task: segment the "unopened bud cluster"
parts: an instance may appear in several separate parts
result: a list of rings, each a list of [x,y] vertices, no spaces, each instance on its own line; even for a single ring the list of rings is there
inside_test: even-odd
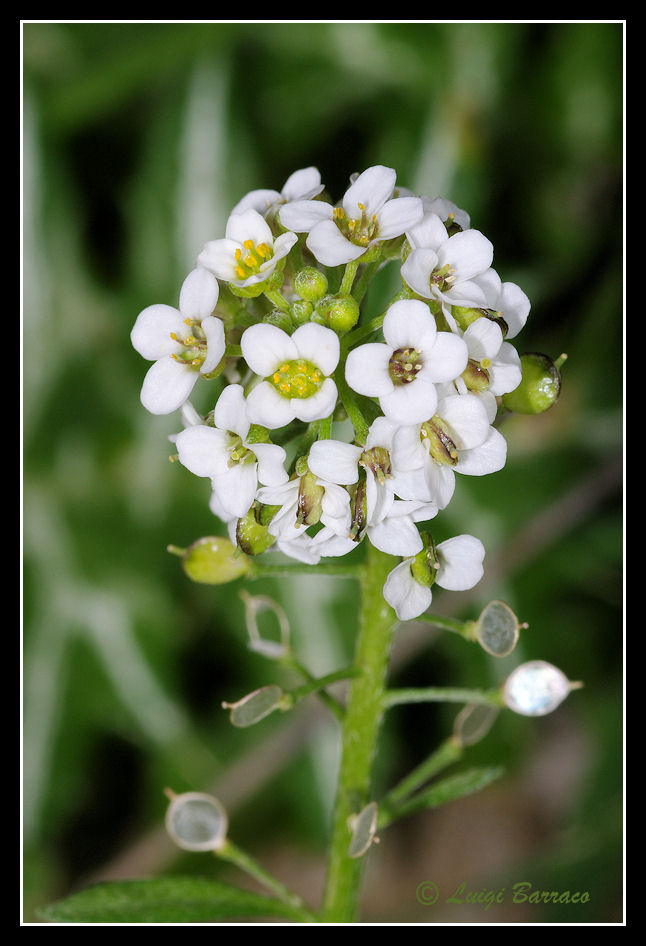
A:
[[[184,554],[184,567],[197,581],[230,580],[245,573],[245,557],[275,551],[310,565],[350,553],[364,540],[401,560],[384,583],[384,596],[402,621],[428,609],[434,585],[455,591],[473,587],[483,574],[484,547],[477,537],[462,535],[436,542],[426,524],[450,503],[458,476],[480,476],[501,470],[506,461],[506,441],[494,424],[500,409],[536,413],[550,406],[558,394],[558,370],[542,355],[520,356],[512,342],[526,323],[531,304],[520,287],[501,278],[493,267],[493,244],[472,225],[468,214],[447,200],[416,194],[397,185],[395,169],[376,165],[355,176],[336,206],[327,199],[318,169],[311,167],[294,172],[280,191],[253,190],[232,209],[223,234],[206,243],[180,289],[178,305],[154,304],[140,312],[131,335],[134,348],[152,363],[142,384],[141,401],[153,415],[181,411],[184,428],[173,437],[180,464],[211,483],[210,509],[225,523],[239,562],[211,538]],[[370,279],[384,266],[399,268],[400,290],[379,318],[367,323],[361,309]],[[199,381],[217,381],[218,393],[207,416],[199,415],[188,398]]]

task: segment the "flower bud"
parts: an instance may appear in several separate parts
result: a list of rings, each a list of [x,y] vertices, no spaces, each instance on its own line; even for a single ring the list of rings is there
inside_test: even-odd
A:
[[[434,584],[436,577],[439,564],[434,542],[430,533],[421,533],[421,537],[424,545],[423,549],[415,556],[410,566],[411,574],[415,581],[422,586],[429,588]]]
[[[521,355],[521,364],[522,378],[520,384],[511,392],[504,395],[502,399],[502,406],[508,410],[516,413],[536,415],[544,412],[555,404],[560,393],[561,381],[559,370],[549,357],[539,353],[529,353]]]
[[[299,525],[310,526],[319,522],[322,510],[322,501],[326,490],[317,483],[316,477],[309,470],[300,477],[296,521]]]
[[[313,267],[305,267],[298,272],[294,277],[293,282],[293,289],[302,300],[308,301],[314,303],[318,302],[326,293],[328,288],[328,280],[324,273]]]
[[[320,323],[326,325],[339,334],[347,332],[355,326],[359,318],[360,310],[359,305],[352,295],[338,293],[334,295],[330,294],[323,297],[316,306],[317,321],[324,320]]]
[[[196,582],[210,584],[223,584],[236,580],[249,572],[252,566],[250,561],[235,548],[228,538],[216,537],[204,537],[195,542],[185,550],[180,550],[170,545],[169,551],[181,555],[183,568],[190,579]]]
[[[239,547],[246,555],[255,556],[263,553],[275,543],[275,537],[269,533],[268,522],[259,521],[265,518],[262,507],[257,510],[254,505],[243,517],[238,519],[236,530],[236,539]]]
[[[502,331],[503,337],[507,336],[508,330],[508,326],[501,313],[490,309],[485,308],[452,306],[451,312],[459,328],[463,331],[471,324],[479,318],[484,317],[498,324]]]
[[[568,695],[572,689],[578,689],[582,684],[570,682],[558,668],[542,660],[534,660],[521,665],[513,671],[504,684],[503,699],[508,708],[519,714],[529,716],[542,716],[554,711]]]
[[[262,319],[264,323],[276,326],[288,334],[291,334],[294,328],[294,325],[289,313],[276,308]]]
[[[308,300],[297,300],[290,305],[290,315],[293,324],[297,327],[310,321],[314,308],[312,302]]]
[[[171,800],[166,813],[165,822],[167,831],[172,840],[182,849],[190,851],[218,851],[225,843],[228,824],[227,812],[215,797],[200,792],[189,792],[178,795],[167,792]]]

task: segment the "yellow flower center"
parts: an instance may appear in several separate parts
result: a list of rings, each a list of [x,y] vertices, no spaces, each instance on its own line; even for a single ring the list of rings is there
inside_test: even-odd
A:
[[[234,252],[236,262],[235,271],[237,276],[243,281],[251,276],[257,275],[262,264],[273,257],[273,249],[263,242],[256,245],[250,238],[243,243],[243,249],[239,248]]]
[[[333,211],[333,217],[335,222],[340,230],[346,238],[357,245],[366,247],[377,238],[378,231],[378,227],[376,215],[368,216],[363,205],[359,204],[359,208],[361,212],[361,218],[348,218],[345,213],[343,207],[335,207]]]
[[[316,365],[306,359],[298,359],[285,362],[267,379],[283,397],[304,399],[312,396],[320,389],[325,379],[324,375]]]

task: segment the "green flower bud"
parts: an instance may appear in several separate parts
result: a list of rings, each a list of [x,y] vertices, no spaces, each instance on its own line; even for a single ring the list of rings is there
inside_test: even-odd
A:
[[[302,300],[308,301],[314,303],[318,302],[326,293],[328,288],[328,283],[327,276],[314,267],[305,267],[294,276],[293,283],[293,289],[299,295]]]
[[[185,550],[180,550],[171,545],[169,549],[172,553],[181,555],[183,568],[190,579],[196,582],[208,584],[224,584],[235,580],[249,572],[252,566],[251,562],[235,548],[228,538],[216,537],[204,537],[195,542]]]
[[[421,533],[421,537],[424,544],[423,548],[415,557],[411,564],[411,573],[414,580],[424,587],[430,587],[435,583],[437,569],[439,564],[436,553],[434,541],[429,533]]]
[[[452,306],[451,312],[459,328],[463,331],[471,324],[479,318],[484,317],[489,319],[499,325],[502,331],[503,337],[507,336],[508,326],[501,313],[490,309]]]
[[[560,392],[561,380],[558,368],[547,356],[539,353],[528,353],[521,356],[522,380],[515,390],[504,395],[502,399],[502,406],[506,409],[515,413],[536,415],[544,412],[555,404]]]
[[[301,525],[307,526],[315,524],[319,522],[322,510],[322,502],[325,492],[324,487],[317,484],[316,477],[309,470],[301,476],[298,496],[296,521]]]
[[[347,332],[353,328],[358,321],[360,313],[359,305],[352,295],[340,294],[326,295],[317,303],[315,315],[319,317],[315,320],[323,319],[322,324],[326,325],[339,334]]]
[[[488,370],[480,363],[470,358],[467,363],[467,366],[461,376],[465,383],[468,390],[477,393],[485,391],[489,388],[490,380],[490,376]]]
[[[244,516],[238,519],[236,530],[236,537],[238,546],[246,555],[255,556],[263,553],[275,543],[275,537],[269,533],[268,524],[258,520],[263,518],[263,511],[265,507],[261,507],[257,512],[254,506]]]
[[[289,313],[276,308],[262,319],[264,323],[276,326],[289,334],[294,330],[294,325]]]
[[[291,319],[295,326],[297,327],[310,321],[314,308],[312,302],[308,300],[298,300],[290,305],[290,313]]]

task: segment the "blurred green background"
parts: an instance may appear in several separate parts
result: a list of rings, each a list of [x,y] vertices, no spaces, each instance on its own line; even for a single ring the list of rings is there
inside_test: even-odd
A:
[[[356,607],[352,585],[327,579],[271,580],[213,588],[191,584],[166,548],[224,530],[207,508],[208,484],[167,460],[180,419],[150,416],[139,404],[139,390],[147,365],[130,347],[129,333],[139,310],[156,301],[176,305],[180,285],[206,240],[221,237],[230,208],[252,187],[281,188],[290,172],[314,163],[334,200],[342,196],[351,173],[379,163],[397,168],[399,185],[457,202],[495,245],[495,269],[528,292],[533,311],[516,347],[567,356],[561,400],[539,418],[512,417],[503,424],[510,460],[494,477],[460,477],[453,502],[438,520],[436,540],[467,530],[486,544],[485,579],[469,594],[436,593],[436,612],[474,618],[489,598],[504,598],[529,625],[513,655],[498,662],[456,636],[418,624],[399,629],[393,659],[393,684],[493,686],[523,659],[544,658],[586,685],[552,715],[535,721],[503,713],[487,737],[469,751],[467,764],[501,763],[507,774],[485,792],[397,823],[370,852],[362,911],[366,921],[420,923],[613,923],[622,919],[622,703],[623,23],[189,23],[23,23],[23,270],[24,654],[23,767],[24,919],[37,923],[36,908],[96,880],[186,872],[246,883],[207,855],[182,856],[164,836],[165,788],[215,791],[230,810],[231,836],[315,905],[320,896],[337,755],[337,730],[312,701],[248,730],[234,730],[220,704],[285,675],[248,648],[240,589],[273,596],[286,609],[301,656],[316,674],[335,669],[352,653]],[[378,785],[391,786],[450,732],[458,707],[429,706],[394,709],[387,719],[378,764]],[[509,888],[520,880],[542,890],[589,891],[588,905],[480,907],[442,902],[463,882],[468,890]],[[437,882],[442,898],[433,908],[418,904],[415,889],[424,881]],[[198,406],[211,407],[207,385]]]

